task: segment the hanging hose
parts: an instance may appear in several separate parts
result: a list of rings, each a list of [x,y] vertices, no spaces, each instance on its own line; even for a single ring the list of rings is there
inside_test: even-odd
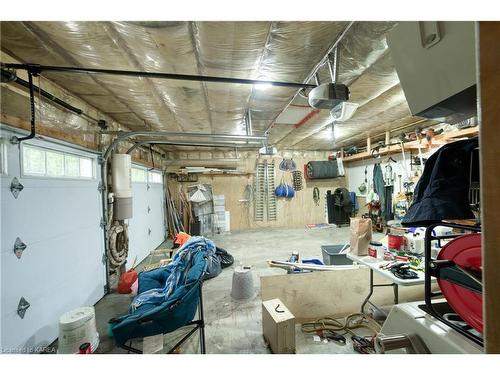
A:
[[[107,231],[106,231],[108,247],[107,252],[107,257],[110,270],[115,270],[117,269],[126,262],[128,254],[128,245],[129,241],[128,236],[128,225],[123,222],[117,221],[113,221],[114,210],[113,209],[114,206],[111,200],[108,205],[108,216],[106,222]]]
[[[114,221],[112,225],[108,231],[108,256],[109,264],[111,269],[117,269],[126,262],[128,254],[128,225],[124,223],[120,223],[119,221]]]

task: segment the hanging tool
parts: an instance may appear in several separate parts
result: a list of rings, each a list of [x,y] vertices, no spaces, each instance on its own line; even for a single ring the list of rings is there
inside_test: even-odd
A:
[[[420,176],[423,172],[423,158],[421,148],[421,130],[420,128],[416,128],[415,132],[417,137],[418,143],[418,150],[420,162],[419,164],[420,166],[419,170],[420,172]]]
[[[295,171],[296,169],[296,163],[292,160],[294,159],[285,159],[284,157],[279,166],[279,169],[283,171]]]
[[[320,193],[318,187],[314,187],[313,192],[313,200],[316,206],[319,206],[320,197]]]
[[[293,187],[295,191],[298,191],[303,189],[302,174],[302,172],[297,170],[291,172],[292,174]]]

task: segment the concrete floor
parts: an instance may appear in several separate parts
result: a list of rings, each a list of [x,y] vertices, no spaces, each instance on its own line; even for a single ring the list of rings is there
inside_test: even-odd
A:
[[[287,260],[293,251],[299,251],[301,258],[322,258],[320,245],[329,244],[342,244],[349,241],[349,227],[310,230],[305,228],[291,229],[266,229],[250,230],[221,235],[216,235],[212,238],[217,245],[225,249],[235,257],[234,266],[223,270],[221,274],[213,279],[205,281],[203,291],[206,327],[205,331],[207,353],[222,354],[236,353],[263,354],[271,352],[264,342],[262,334],[261,317],[260,276],[280,274],[285,274],[285,270],[268,267],[267,260]],[[102,299],[96,306],[96,318],[101,341],[97,353],[125,353],[122,349],[115,347],[113,341],[107,336],[107,321],[112,317],[125,314],[132,298],[128,295],[110,294]],[[232,300],[230,296],[232,281],[233,268],[238,265],[253,266],[255,297],[247,302],[239,303]],[[331,342],[314,342],[312,336],[303,334],[298,324],[296,330],[296,350],[297,354],[308,353],[354,353],[349,338],[346,346]],[[200,348],[197,332],[181,349],[180,353],[198,353]],[[177,337],[181,336],[185,329],[182,329],[164,336],[165,350],[166,352]],[[140,340],[132,345],[139,348],[143,345]],[[152,260],[146,258],[138,269]]]

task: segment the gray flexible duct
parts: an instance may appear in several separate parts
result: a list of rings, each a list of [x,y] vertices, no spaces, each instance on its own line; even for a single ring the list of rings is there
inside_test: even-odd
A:
[[[128,254],[128,225],[124,223],[120,223],[119,221],[115,221],[111,227],[108,232],[108,258],[111,269],[117,269],[126,262]]]

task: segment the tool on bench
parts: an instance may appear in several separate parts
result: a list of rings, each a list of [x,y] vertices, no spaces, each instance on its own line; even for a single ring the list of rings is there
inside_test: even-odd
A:
[[[400,263],[390,267],[389,270],[391,272],[397,277],[403,279],[416,279],[418,278],[418,274],[410,269],[410,265],[406,263]]]
[[[390,262],[383,264],[379,265],[379,268],[383,270],[386,270],[391,267],[397,264],[399,262],[395,261],[390,261]]]

